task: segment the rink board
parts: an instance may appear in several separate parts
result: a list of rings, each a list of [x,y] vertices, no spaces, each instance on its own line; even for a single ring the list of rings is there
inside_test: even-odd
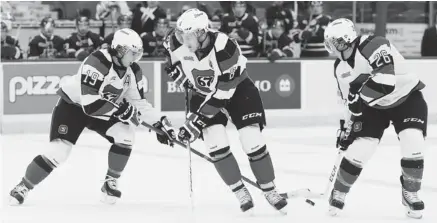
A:
[[[337,84],[332,74],[333,60],[283,60],[273,63],[263,60],[251,60],[247,66],[248,72],[258,89],[263,100],[267,115],[267,121],[270,126],[320,125],[335,124],[342,114],[337,95]],[[51,62],[12,62],[2,63],[0,84],[2,88],[1,95],[1,129],[2,133],[25,132],[45,132],[49,129],[50,114],[58,98],[56,92],[63,77],[75,74],[81,62],[74,61],[55,61]],[[174,86],[165,74],[162,61],[140,61],[140,66],[142,67],[146,82],[146,98],[158,109],[173,119],[175,123],[181,123],[184,118],[184,92]],[[437,94],[437,81],[434,72],[437,68],[437,60],[408,60],[410,71],[416,73],[427,86],[423,91],[426,98],[430,99]],[[430,122],[435,122],[437,118],[437,103],[432,100],[428,100]]]

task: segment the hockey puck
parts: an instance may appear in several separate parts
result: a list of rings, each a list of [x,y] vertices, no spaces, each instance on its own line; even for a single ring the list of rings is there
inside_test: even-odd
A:
[[[312,206],[316,205],[315,204],[314,202],[308,199],[307,199],[304,201]]]

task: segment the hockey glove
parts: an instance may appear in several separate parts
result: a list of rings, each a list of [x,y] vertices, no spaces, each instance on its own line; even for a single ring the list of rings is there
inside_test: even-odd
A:
[[[340,120],[340,129],[338,129],[337,134],[336,148],[337,148],[343,151],[346,151],[351,143],[353,142],[353,137],[349,134],[351,133],[347,133],[347,129],[348,128],[344,127],[345,120],[341,119],[343,120]]]
[[[361,109],[362,111],[362,100],[359,94],[358,93],[354,94],[353,93],[349,93],[347,102],[348,104],[348,108],[351,114],[352,115],[356,117],[361,116],[362,114]]]
[[[162,135],[157,133],[157,140],[161,143],[173,147],[174,143],[172,141],[176,139],[175,132],[175,131],[172,125],[166,116],[162,116],[159,121],[152,125],[155,127],[163,131],[165,133]]]
[[[174,64],[165,68],[165,70],[168,76],[175,82],[178,87],[183,87],[187,89],[192,89],[193,87],[192,85],[186,76],[181,67],[181,62],[179,61]]]
[[[117,111],[113,113],[113,116],[120,120],[121,122],[130,124],[136,126],[140,125],[141,121],[139,117],[140,117],[140,112],[139,114],[138,109],[125,99],[123,99],[123,101],[120,105]]]
[[[193,142],[201,135],[202,129],[206,126],[207,118],[193,113],[190,113],[185,123],[179,130],[178,139],[183,142]]]

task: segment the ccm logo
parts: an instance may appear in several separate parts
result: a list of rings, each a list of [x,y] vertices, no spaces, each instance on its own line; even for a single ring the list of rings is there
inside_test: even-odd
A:
[[[409,122],[418,122],[419,123],[424,124],[424,121],[418,118],[405,118],[403,121],[404,123]]]
[[[262,117],[262,113],[249,113],[251,114],[244,115],[242,118],[242,120],[246,120],[252,118],[258,117]]]

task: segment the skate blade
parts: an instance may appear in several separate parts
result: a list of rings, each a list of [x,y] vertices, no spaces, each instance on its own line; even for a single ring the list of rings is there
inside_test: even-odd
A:
[[[119,198],[114,196],[111,196],[105,193],[102,193],[101,202],[106,204],[113,205],[116,203]]]
[[[337,216],[341,210],[339,208],[335,207],[331,207],[333,206],[329,207],[328,214],[329,215],[333,217]]]
[[[278,210],[277,210],[280,214],[284,215],[284,216],[288,214],[288,213],[286,209],[287,206],[283,207],[282,209]]]
[[[18,206],[22,205],[20,203],[15,197],[11,196],[9,198],[9,205],[12,206]]]
[[[406,210],[406,215],[411,218],[417,219],[421,219],[422,217],[423,216],[421,211],[413,210],[412,210],[407,207]]]

